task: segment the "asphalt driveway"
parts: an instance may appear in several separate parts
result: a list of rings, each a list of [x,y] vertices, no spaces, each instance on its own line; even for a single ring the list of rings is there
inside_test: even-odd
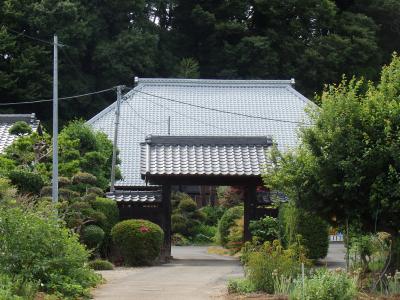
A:
[[[207,247],[172,247],[172,253],[174,260],[170,263],[158,266],[142,268],[121,268],[111,271],[102,271],[101,273],[108,282],[96,289],[93,294],[95,300],[117,299],[125,300],[129,299],[148,300],[170,300],[209,299],[218,298],[226,293],[226,283],[228,278],[239,277],[243,277],[243,269],[239,261],[235,258],[228,257],[210,254],[207,253]]]

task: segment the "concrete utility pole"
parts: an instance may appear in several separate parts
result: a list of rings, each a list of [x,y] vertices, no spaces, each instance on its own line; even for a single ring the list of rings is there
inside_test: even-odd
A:
[[[54,41],[53,46],[54,50],[53,65],[53,160],[52,181],[52,199],[53,203],[58,203],[58,39],[57,35],[54,35]]]
[[[111,175],[110,192],[114,192],[115,190],[115,182],[116,162],[117,151],[118,133],[119,124],[120,112],[120,108],[122,97],[122,90],[123,86],[119,85],[118,87],[117,85],[117,101],[116,105],[117,105],[115,112],[115,125],[114,132],[113,147],[112,162]]]

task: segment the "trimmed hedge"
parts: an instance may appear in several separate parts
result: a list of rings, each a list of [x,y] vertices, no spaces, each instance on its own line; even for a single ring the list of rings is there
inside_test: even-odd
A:
[[[105,221],[100,223],[99,226],[105,231],[106,235],[110,233],[113,226],[118,223],[119,217],[119,210],[116,201],[106,198],[97,197],[94,201],[92,201],[91,205],[95,210],[100,212],[104,214],[106,218],[106,220]]]
[[[112,239],[114,243],[119,250],[123,258],[126,265],[134,266],[143,265],[149,265],[159,256],[164,236],[163,230],[158,225],[146,220],[138,219],[130,219],[118,223],[112,228],[111,233]]]
[[[10,171],[8,175],[9,179],[10,179],[12,184],[16,186],[20,192],[25,193],[30,193],[39,194],[41,190],[44,185],[44,182],[42,178],[39,174],[25,170],[19,169],[15,169],[11,171]]]
[[[93,249],[98,247],[102,242],[104,238],[105,234],[105,233],[102,228],[96,225],[87,225],[82,231],[82,238],[85,244],[89,249]]]
[[[106,260],[99,259],[95,259],[95,260],[89,262],[88,264],[91,269],[96,270],[112,270],[114,269],[114,265],[110,262]]]
[[[290,213],[293,214],[293,212],[289,212],[289,208],[286,204],[281,206],[279,214],[279,222],[282,228],[284,228],[288,226],[287,222],[295,222],[291,225],[296,235],[301,235],[302,239],[302,243],[307,250],[307,257],[310,259],[316,259],[323,258],[328,254],[329,240],[329,224],[322,219],[316,214],[296,208],[296,216],[291,218],[286,215]],[[285,233],[286,230],[281,230],[285,245],[289,244],[288,236]]]
[[[228,242],[228,237],[230,228],[235,225],[236,220],[240,219],[243,215],[244,214],[244,210],[243,206],[235,206],[225,211],[220,220],[218,226],[219,241],[222,246],[226,246]]]

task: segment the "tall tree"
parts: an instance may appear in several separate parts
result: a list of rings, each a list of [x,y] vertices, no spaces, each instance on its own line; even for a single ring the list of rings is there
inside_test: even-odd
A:
[[[268,186],[284,191],[300,206],[329,218],[335,217],[339,223],[345,224],[346,220],[358,221],[365,231],[386,231],[396,236],[400,235],[400,221],[398,217],[400,213],[400,142],[399,138],[400,132],[400,58],[396,56],[390,65],[384,68],[378,86],[355,79],[344,81],[336,86],[330,86],[321,96],[321,107],[312,108],[310,115],[314,125],[303,129],[300,148],[296,151],[272,156],[273,163],[264,179]]]

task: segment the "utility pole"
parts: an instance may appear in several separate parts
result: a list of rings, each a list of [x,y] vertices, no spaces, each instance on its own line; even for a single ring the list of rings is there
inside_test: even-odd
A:
[[[171,118],[169,115],[168,120],[168,135],[172,134],[171,133]]]
[[[119,85],[118,87],[117,85],[117,106],[115,112],[115,125],[114,132],[113,147],[111,175],[110,192],[114,192],[115,190],[115,182],[116,162],[117,152],[118,132],[119,124],[120,112],[120,108],[122,97],[122,90],[123,86]]]
[[[54,35],[54,39],[53,46],[54,50],[53,65],[53,160],[52,181],[52,199],[53,203],[58,203],[58,39],[57,35]]]

